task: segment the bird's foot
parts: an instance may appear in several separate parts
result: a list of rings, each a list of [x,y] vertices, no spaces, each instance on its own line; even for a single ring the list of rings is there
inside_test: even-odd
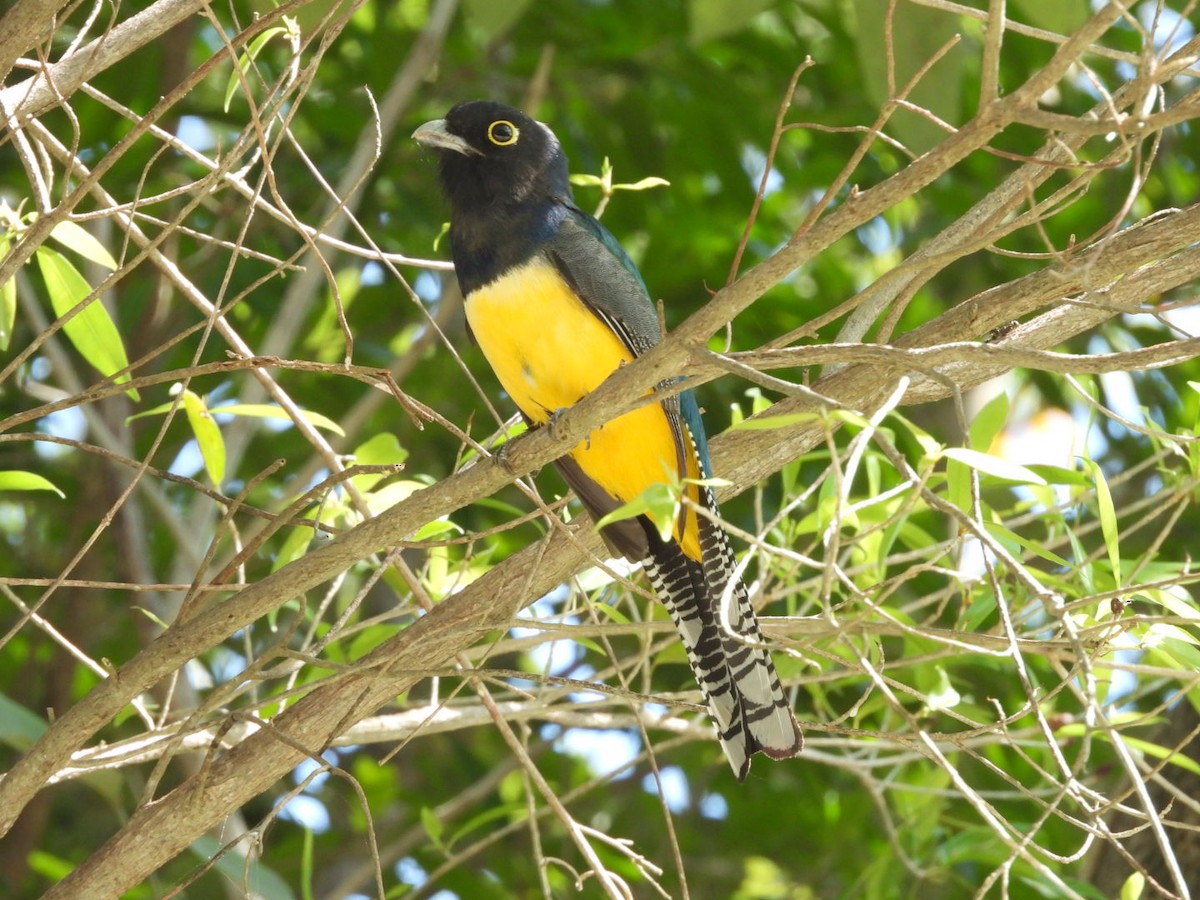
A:
[[[552,438],[557,441],[561,439],[559,425],[562,417],[570,407],[560,407],[550,412],[548,419],[544,426],[547,428]]]
[[[494,450],[491,457],[495,464],[500,466],[511,477],[516,478],[521,474],[511,463],[508,458],[508,452],[510,445],[507,441]]]

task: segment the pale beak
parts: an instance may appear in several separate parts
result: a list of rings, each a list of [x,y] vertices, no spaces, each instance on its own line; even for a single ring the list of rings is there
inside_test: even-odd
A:
[[[438,119],[426,123],[417,128],[412,135],[413,139],[424,146],[440,150],[450,150],[466,156],[483,154],[473,147],[462,138],[449,132],[444,119]]]

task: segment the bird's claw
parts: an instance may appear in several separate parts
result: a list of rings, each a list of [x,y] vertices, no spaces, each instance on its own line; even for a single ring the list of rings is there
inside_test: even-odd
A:
[[[508,457],[509,443],[506,442],[498,447],[492,454],[492,459],[494,463],[502,467],[509,476],[515,478],[520,474],[514,466],[509,462]]]
[[[551,412],[544,427],[548,429],[550,436],[556,441],[560,440],[559,424],[563,415],[567,412],[568,407],[560,407]]]

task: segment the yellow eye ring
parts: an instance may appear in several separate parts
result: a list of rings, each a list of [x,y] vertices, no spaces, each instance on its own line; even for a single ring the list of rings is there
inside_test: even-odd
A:
[[[488,140],[495,145],[502,147],[513,145],[518,140],[519,130],[513,123],[507,120],[497,120],[490,124],[487,131]]]

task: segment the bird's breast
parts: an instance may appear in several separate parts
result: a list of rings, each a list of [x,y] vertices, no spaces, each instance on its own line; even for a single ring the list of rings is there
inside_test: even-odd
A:
[[[468,294],[465,305],[469,326],[504,389],[531,423],[544,425],[555,411],[572,406],[597,387],[622,364],[632,361],[634,355],[611,329],[577,295],[549,261],[538,256]],[[630,412],[595,430],[570,453],[585,474],[621,503],[629,502],[651,485],[673,477],[699,477],[698,463],[689,454],[680,472],[679,441],[661,404],[651,404]],[[682,521],[677,535],[689,556],[700,558],[694,513]]]
[[[544,424],[555,410],[571,406],[596,387],[621,364],[632,360],[632,354],[609,328],[576,295],[553,266],[539,256],[473,292],[466,298],[466,315],[472,331],[499,380],[523,413],[534,423]]]

